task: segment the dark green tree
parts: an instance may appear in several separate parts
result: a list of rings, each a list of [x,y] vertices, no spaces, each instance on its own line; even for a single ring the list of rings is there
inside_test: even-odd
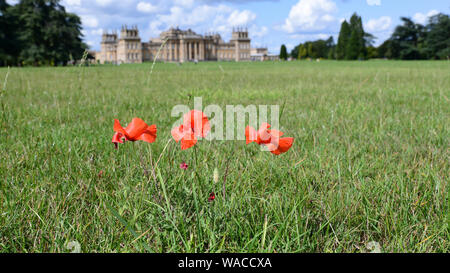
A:
[[[331,48],[328,53],[327,55],[327,59],[332,60],[336,58],[335,55],[335,48]]]
[[[311,58],[316,58],[316,53],[311,42],[307,42],[309,43],[306,43],[307,47],[307,56]]]
[[[280,59],[285,60],[287,60],[288,56],[287,49],[285,45],[283,44],[280,49]]]
[[[376,58],[380,57],[378,55],[378,50],[377,48],[373,46],[369,46],[368,48],[367,46],[367,58],[370,59]]]
[[[16,34],[18,30],[18,17],[13,11],[12,7],[4,0],[0,0],[0,66],[7,65],[13,65],[17,64],[17,58],[19,54],[22,47],[20,43]]]
[[[351,32],[349,40],[347,45],[346,52],[346,59],[351,60],[361,59],[365,59],[367,54],[366,45],[366,40],[365,38],[367,35],[364,30],[361,17],[354,13],[350,20],[350,26]]]
[[[295,47],[291,52],[291,56],[295,56],[298,59],[302,59],[307,57],[314,58],[323,58],[325,59],[330,57],[334,60],[334,52],[335,46],[334,42],[333,37],[328,38],[330,39],[324,40],[320,39],[315,41],[308,41]]]
[[[348,22],[344,20],[342,23],[335,54],[338,60],[348,59],[346,60],[367,59],[367,47],[371,46],[375,38],[374,36],[370,34],[365,32],[363,27],[362,18],[355,13],[354,13]]]
[[[448,15],[442,14],[438,14],[429,18],[428,24],[425,26],[416,23],[409,18],[403,17],[401,18],[402,24],[396,27],[394,32],[390,38],[377,48],[378,56],[381,57],[406,60],[427,59],[447,59],[450,55],[450,19]]]
[[[347,49],[351,34],[351,31],[350,26],[347,21],[344,20],[341,25],[340,33],[339,34],[338,41],[336,49],[336,57],[339,61],[340,60],[346,59]]]
[[[410,18],[402,17],[403,25],[397,26],[395,30],[390,39],[389,47],[391,58],[409,60],[418,59],[422,59],[426,58],[427,52],[424,42],[425,42],[425,37],[424,26],[414,23]]]
[[[11,21],[16,23],[17,28],[10,28],[12,32],[7,40],[14,44],[13,48],[18,49],[14,54],[14,61],[22,63],[36,65],[65,65],[72,55],[74,59],[80,59],[84,51],[87,46],[82,42],[81,21],[77,15],[66,12],[65,8],[61,5],[59,0],[22,0],[15,5],[6,8],[7,12],[2,12],[2,21],[5,14],[15,18]],[[1,48],[0,52],[5,51],[8,47],[1,43]]]
[[[305,46],[302,43],[298,48],[298,59],[300,60],[306,58],[307,54],[307,50]]]
[[[350,60],[357,60],[361,53],[361,44],[360,37],[359,33],[355,30],[353,30],[350,37],[346,50],[346,52],[345,59]]]
[[[390,40],[388,39],[380,45],[377,49],[377,54],[378,58],[392,58],[391,51],[391,49]]]
[[[450,56],[450,19],[448,15],[442,14],[438,14],[431,17],[428,24],[425,28],[427,32],[425,36],[425,50],[429,58],[436,59],[448,59]]]

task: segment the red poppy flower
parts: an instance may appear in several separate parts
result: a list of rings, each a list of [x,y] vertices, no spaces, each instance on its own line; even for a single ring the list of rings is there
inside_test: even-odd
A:
[[[259,130],[257,132],[252,126],[247,126],[245,131],[246,139],[247,144],[254,142],[260,145],[266,145],[270,152],[276,155],[279,155],[288,151],[292,146],[295,138],[281,138],[284,134],[283,132],[276,130],[270,130],[271,125],[267,124],[268,123],[263,123]]]
[[[216,197],[215,193],[213,192],[212,192],[209,197],[208,200],[210,202],[214,201]]]
[[[183,123],[178,127],[172,129],[171,133],[174,139],[177,143],[181,141],[181,149],[184,150],[188,149],[194,146],[197,142],[197,138],[202,138],[206,137],[210,130],[210,125],[209,121],[207,117],[203,112],[196,110],[192,110],[183,116]]]
[[[126,141],[132,141],[132,142],[140,140],[145,142],[152,143],[156,140],[157,134],[157,129],[155,125],[148,126],[142,119],[138,118],[134,118],[130,124],[125,128],[121,127],[119,120],[115,119],[114,125],[114,129],[115,133],[112,140],[117,149],[118,143],[123,143]]]

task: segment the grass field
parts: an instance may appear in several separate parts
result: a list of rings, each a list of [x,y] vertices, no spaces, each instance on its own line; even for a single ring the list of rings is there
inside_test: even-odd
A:
[[[195,65],[157,64],[150,77],[151,64],[73,68],[12,68],[2,97],[0,178],[0,252],[70,252],[66,245],[76,240],[85,252],[368,252],[367,243],[374,241],[379,243],[383,252],[449,252],[449,134],[450,62],[396,62],[392,61],[342,62],[321,62],[259,63],[202,63]],[[195,149],[181,151],[178,143],[168,142],[172,125],[177,119],[171,117],[172,107],[178,104],[192,104],[193,96],[203,97],[203,105],[285,105],[280,122],[285,135],[296,138],[291,151],[278,157],[240,141],[201,141],[197,146],[197,162],[194,158]],[[111,142],[115,117],[125,124],[136,116],[159,127],[156,143],[128,142],[116,150]],[[3,67],[0,71],[1,88],[8,70]],[[214,184],[213,173],[217,166],[220,180]],[[214,202],[207,202],[212,190],[218,195]],[[183,160],[190,164],[187,171],[178,167]],[[151,169],[162,154],[154,176]]]

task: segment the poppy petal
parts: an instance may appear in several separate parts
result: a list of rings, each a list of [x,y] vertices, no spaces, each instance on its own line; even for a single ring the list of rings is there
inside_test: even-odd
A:
[[[278,140],[278,147],[274,150],[270,151],[274,154],[277,155],[279,155],[286,152],[292,147],[294,140],[294,138],[283,138]],[[272,144],[270,145],[274,145],[274,146],[276,145]]]
[[[184,126],[192,129],[196,137],[206,137],[210,130],[210,124],[208,119],[206,115],[202,112],[198,110],[191,110],[191,111],[184,115]]]
[[[269,134],[270,133],[272,137],[278,137],[278,138],[284,135],[284,133],[278,130],[269,130]]]
[[[207,118],[204,118],[203,121],[202,135],[201,137],[205,138],[208,134],[210,132],[211,128],[209,121]]]
[[[118,133],[121,133],[124,137],[128,139],[128,135],[124,128],[121,125],[119,121],[120,120],[115,119],[114,122],[114,126],[113,130]]]
[[[140,136],[139,137],[138,139],[146,142],[151,143],[155,142],[157,135],[157,130],[156,125],[150,125],[152,126],[148,126],[144,133]]]
[[[180,127],[174,127],[171,132],[172,136],[177,143],[181,140],[184,135],[183,129],[183,125],[178,126]]]
[[[125,128],[125,130],[128,134],[129,139],[133,141],[139,140],[140,136],[146,131],[149,126],[141,119],[139,118],[133,118],[132,122]]]
[[[189,134],[184,134],[184,135],[181,140],[181,148],[182,150],[186,150],[194,146],[197,142],[197,140],[194,134],[192,133],[187,133]]]
[[[278,155],[282,154],[281,153],[277,147],[277,146],[271,143],[267,144],[264,144],[267,146],[268,150],[269,151],[273,154]]]
[[[124,142],[124,138],[123,134],[119,133],[115,133],[113,136],[112,141],[112,143],[114,143],[116,150],[118,147],[118,145],[119,143],[123,144]]]
[[[245,130],[246,141],[246,145],[247,144],[258,141],[257,140],[257,134],[256,130],[252,127],[251,126],[247,126]]]
[[[269,128],[272,126],[267,123],[263,123],[260,128],[258,132],[258,141],[257,139],[258,144],[266,144],[271,142],[271,135],[269,132]]]
[[[145,133],[138,137],[138,140],[140,140],[145,142],[152,143],[156,141],[156,135],[151,134],[147,133]]]

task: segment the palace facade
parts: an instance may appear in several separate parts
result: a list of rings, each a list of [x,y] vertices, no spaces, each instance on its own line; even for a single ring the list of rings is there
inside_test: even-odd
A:
[[[101,51],[96,54],[96,60],[100,63],[141,63],[147,61],[153,61],[159,50],[160,50],[157,61],[172,62],[205,61],[251,61],[251,41],[248,35],[247,29],[239,28],[233,29],[230,42],[225,42],[219,34],[210,34],[200,35],[194,32],[190,29],[186,30],[182,30],[178,28],[170,28],[168,31],[162,32],[158,38],[153,38],[148,42],[142,42],[137,27],[131,27],[123,26],[120,32],[120,37],[117,32],[109,33],[103,33],[101,44]]]

